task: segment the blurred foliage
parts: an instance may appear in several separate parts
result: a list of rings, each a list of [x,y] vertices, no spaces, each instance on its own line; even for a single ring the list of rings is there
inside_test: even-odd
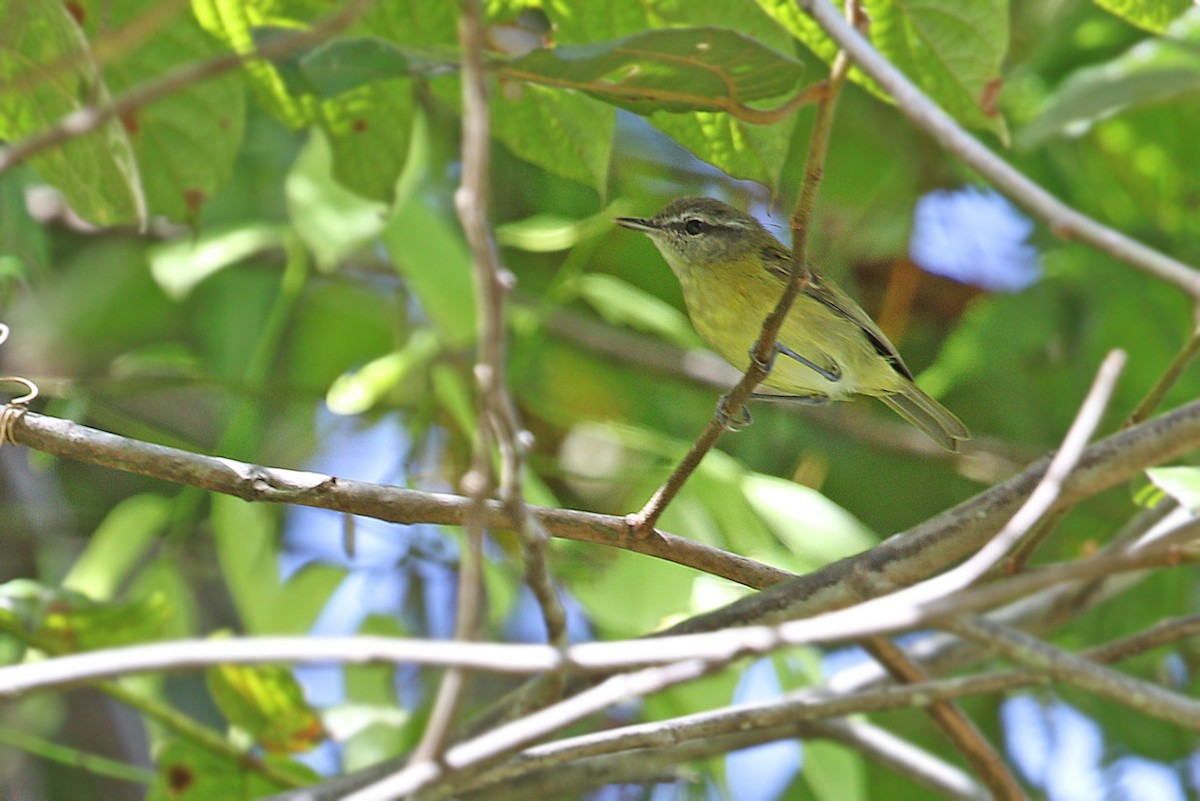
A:
[[[333,41],[193,84],[0,174],[0,319],[14,329],[0,367],[40,382],[49,412],[140,439],[233,458],[442,491],[455,489],[472,452],[475,309],[468,249],[454,212],[461,126],[454,3],[390,0],[376,4]],[[791,2],[493,0],[487,4],[493,130],[491,222],[516,288],[510,308],[510,384],[536,443],[526,490],[535,502],[620,514],[638,509],[706,422],[719,390],[705,380],[676,281],[648,241],[610,225],[618,214],[648,216],[679,194],[715,194],[768,217],[782,237],[800,183],[812,109],[763,125],[764,115],[822,78],[834,47]],[[0,455],[0,650],[6,659],[229,629],[252,634],[365,632],[443,636],[451,629],[458,532],[284,512],[8,447]],[[908,257],[913,210],[921,196],[978,182],[857,75],[841,99],[811,240],[811,257],[876,315],[927,389],[965,420],[980,440],[988,481],[1057,445],[1106,351],[1119,346],[1131,354],[1105,424],[1111,432],[1159,376],[1194,325],[1181,294],[1088,248],[1035,231],[1044,277],[1018,294],[989,293],[920,271]],[[866,3],[874,44],[965,126],[1066,202],[1189,263],[1200,263],[1199,12],[1183,0]],[[664,529],[800,573],[863,550],[982,489],[970,465],[884,444],[872,432],[911,433],[877,404],[864,400],[820,412],[759,404],[749,430],[724,437],[663,518]],[[0,138],[16,143],[72,113],[196,63],[309,27],[331,4],[288,0],[0,2]],[[138,679],[136,690],[230,734],[237,745],[295,752],[328,734],[342,750],[317,766],[327,772],[364,766],[412,746],[428,711],[432,675],[357,666],[306,671],[218,669],[213,698],[202,676]],[[613,549],[554,542],[551,568],[595,637],[639,636],[749,592],[676,565]],[[250,798],[279,786],[154,722],[143,728],[160,773],[150,798]],[[75,695],[22,700],[6,719],[44,740],[72,730],[79,750],[144,761],[146,744],[111,742],[135,714]],[[1192,610],[1198,599],[1184,572],[1158,574],[1064,629],[1062,644],[1081,648]],[[807,744],[791,798],[908,797],[912,787],[839,745]],[[1136,509],[1131,490],[1118,488],[1086,503],[1067,518],[1038,558],[1069,558],[1096,548]],[[1074,694],[1069,699],[1098,720],[1111,749],[1175,760],[1192,746],[1178,731]],[[45,797],[141,798],[138,788],[80,770],[0,764],[0,785],[48,787]],[[519,630],[521,563],[511,537],[498,532],[487,570],[489,637]],[[736,671],[648,700],[644,717],[696,712],[735,697]],[[785,690],[819,680],[816,652],[771,662]],[[1154,485],[1194,506],[1194,467],[1154,471]],[[920,712],[884,719],[926,747],[945,748]],[[997,699],[967,706],[998,742]],[[1168,407],[1200,395],[1194,369],[1168,395]],[[1157,677],[1169,656],[1156,653],[1130,665],[1135,674]],[[473,709],[511,685],[481,678]],[[1198,656],[1187,646],[1175,653],[1193,677]],[[727,766],[712,760],[716,786],[726,788]],[[103,713],[103,732],[88,729],[88,715]]]

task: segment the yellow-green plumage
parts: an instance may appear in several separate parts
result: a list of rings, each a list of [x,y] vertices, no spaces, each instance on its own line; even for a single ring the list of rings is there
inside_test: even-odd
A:
[[[780,299],[790,268],[790,253],[753,218],[721,202],[704,198],[686,198],[674,201],[652,219],[622,218],[617,222],[649,235],[679,280],[692,323],[704,340],[735,367],[744,370],[749,366],[749,351],[761,331],[762,322]],[[970,438],[969,432],[956,417],[917,387],[897,351],[863,310],[833,283],[813,270],[810,282],[796,299],[780,331],[777,341],[784,349],[758,391],[839,401],[857,393],[878,397],[944,447],[956,451],[958,441]],[[797,359],[786,357],[789,351],[840,377],[835,382]]]

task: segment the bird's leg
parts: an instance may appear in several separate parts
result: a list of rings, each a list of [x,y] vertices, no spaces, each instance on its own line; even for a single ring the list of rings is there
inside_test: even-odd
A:
[[[817,406],[824,405],[830,402],[830,396],[819,393],[815,393],[804,395],[785,395],[758,393],[754,393],[751,397],[756,400],[784,402],[789,402],[804,405],[810,405]]]
[[[726,407],[728,395],[722,395],[719,400],[717,406],[717,417],[722,426],[733,433],[742,430],[752,424],[752,416],[748,408],[744,406],[741,409],[737,419],[731,419]]]
[[[841,371],[835,363],[831,368],[824,368],[811,361],[805,357],[800,355],[781,343],[776,343],[775,348],[775,352],[785,355],[810,368],[832,383],[836,383],[840,381],[842,377]],[[775,357],[772,356],[772,363]]]

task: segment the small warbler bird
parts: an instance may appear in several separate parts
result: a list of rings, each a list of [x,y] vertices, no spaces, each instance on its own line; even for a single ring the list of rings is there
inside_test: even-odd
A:
[[[750,352],[760,333],[763,320],[776,305],[790,276],[791,254],[754,218],[715,199],[682,197],[670,203],[653,218],[617,218],[616,223],[649,236],[679,280],[691,319],[700,336],[732,365],[744,371],[749,366]],[[772,370],[761,384],[780,394],[754,394],[754,398],[820,403],[860,394],[877,397],[947,450],[956,451],[960,440],[970,439],[970,432],[954,415],[916,386],[912,375],[895,348],[868,315],[833,282],[810,269],[812,276],[796,299],[779,332],[774,356]]]

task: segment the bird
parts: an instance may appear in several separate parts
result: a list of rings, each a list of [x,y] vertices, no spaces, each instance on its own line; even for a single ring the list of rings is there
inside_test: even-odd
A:
[[[651,218],[619,217],[618,225],[647,234],[679,281],[691,322],[703,340],[733,366],[744,371],[750,366],[751,350],[761,332],[762,322],[778,302],[790,277],[792,254],[754,217],[714,198],[686,197],[674,200]],[[752,398],[818,404],[864,395],[876,397],[948,451],[957,451],[961,441],[970,439],[970,432],[957,417],[916,385],[913,375],[894,346],[864,310],[834,282],[809,266],[810,274],[780,328],[769,372],[760,385],[771,392],[756,392]]]

